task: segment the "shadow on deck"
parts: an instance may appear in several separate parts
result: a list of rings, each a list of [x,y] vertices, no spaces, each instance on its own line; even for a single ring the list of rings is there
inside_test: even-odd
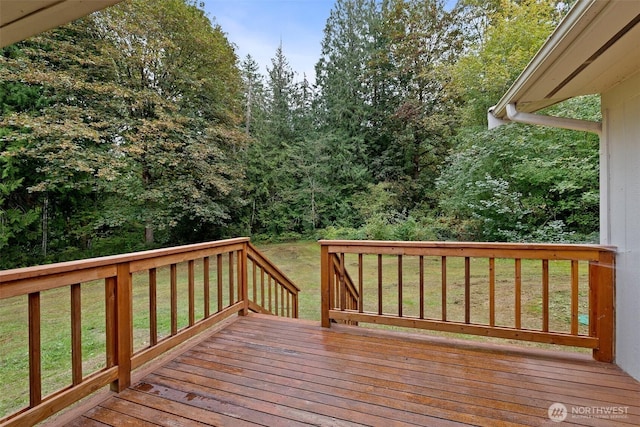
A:
[[[640,425],[640,384],[614,365],[595,361],[589,356],[459,341],[340,325],[327,329],[314,322],[253,314],[247,317],[234,318],[213,333],[207,333],[190,347],[139,374],[131,387],[121,393],[98,396],[72,411],[50,421],[49,425],[169,425],[176,426],[207,425],[230,426],[256,425],[277,426],[313,425],[336,426],[371,425],[375,426],[508,425],[550,425],[549,406],[560,402],[567,408],[566,423],[591,426]]]

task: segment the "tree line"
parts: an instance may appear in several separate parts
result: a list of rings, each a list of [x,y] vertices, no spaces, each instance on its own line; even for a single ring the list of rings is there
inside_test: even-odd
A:
[[[595,136],[569,131],[514,125],[486,131],[486,110],[499,99],[567,11],[568,2],[525,0],[462,0],[450,11],[441,0],[336,0],[326,24],[314,83],[290,68],[283,45],[277,49],[264,75],[252,56],[239,59],[221,27],[210,20],[194,0],[141,1],[133,0],[1,50],[0,68],[0,267],[5,268],[244,235],[260,239],[349,238],[418,240],[591,241],[598,237],[598,141]],[[547,113],[599,120],[599,99],[587,97],[554,107]]]

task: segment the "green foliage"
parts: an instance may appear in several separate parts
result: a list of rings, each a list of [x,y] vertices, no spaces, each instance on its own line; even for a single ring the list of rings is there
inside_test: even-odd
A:
[[[470,221],[471,233],[475,239],[517,241],[573,241],[592,240],[594,231],[598,229],[598,140],[593,135],[549,128],[515,125],[510,125],[491,131],[476,129],[460,135],[458,145],[449,159],[449,165],[444,169],[438,182],[438,188],[442,193],[440,205],[445,214]],[[560,115],[568,110],[580,109],[582,117],[594,116],[598,106],[593,97],[569,102],[553,109],[550,114]]]
[[[0,51],[0,268],[113,253],[248,234],[270,241],[311,238],[422,240],[594,241],[598,223],[598,146],[596,138],[575,132],[511,125],[491,132],[484,129],[487,108],[496,103],[566,12],[569,2],[526,0],[462,0],[448,13],[442,0],[337,0],[326,22],[315,86],[292,70],[280,45],[264,77],[251,56],[239,63],[232,45],[193,0],[130,1]],[[548,114],[600,121],[598,98],[586,97],[551,108]]]
[[[3,50],[0,62],[0,107],[2,194],[0,206],[2,231],[0,248],[11,247],[3,252],[2,266],[10,266],[111,253],[152,246],[214,239],[227,235],[226,225],[238,220],[232,216],[243,205],[242,192],[244,172],[239,154],[247,139],[238,128],[241,121],[241,80],[234,51],[220,28],[213,25],[193,1],[167,0],[153,4],[142,1],[127,2]]]
[[[261,78],[256,75],[256,68],[248,58],[244,65],[245,85],[245,100],[252,100],[251,110],[252,135],[253,139],[246,152],[247,176],[249,184],[247,197],[251,200],[250,206],[251,210],[249,224],[253,233],[268,236],[278,236],[290,233],[303,233],[314,226],[315,216],[307,204],[306,186],[311,186],[314,172],[307,164],[310,160],[304,134],[310,131],[300,124],[310,114],[306,96],[312,96],[305,92],[307,81],[297,83],[281,46],[277,49],[268,72],[264,94],[261,85]]]
[[[91,85],[90,80],[104,76],[107,65],[97,57],[88,22],[83,21],[70,26],[56,30],[12,47],[13,54],[2,58],[0,68],[5,92],[0,125],[3,129],[0,145],[1,159],[7,179],[13,178],[18,185],[13,185],[4,200],[3,211],[18,210],[24,214],[25,222],[18,224],[11,233],[9,252],[3,262],[5,266],[48,261],[54,253],[72,245],[87,245],[91,238],[81,232],[95,214],[97,203],[96,195],[101,179],[113,176],[110,168],[113,162],[105,142],[114,129],[105,116],[103,105],[110,97],[108,84],[101,82]],[[87,214],[86,208],[95,213]]]
[[[117,81],[126,99],[124,114],[125,130],[116,149],[124,159],[122,173],[128,177],[116,183],[116,191],[125,196],[130,204],[137,207],[134,219],[145,225],[147,242],[152,244],[155,230],[165,233],[162,244],[195,241],[224,235],[222,228],[231,221],[231,210],[242,205],[240,180],[244,176],[237,153],[245,143],[245,137],[237,128],[241,119],[241,79],[233,49],[219,27],[210,25],[208,18],[192,3],[179,0],[168,0],[157,4],[141,1],[134,1],[107,10],[97,18],[101,37],[110,42],[104,46],[104,53],[116,66]]]
[[[467,53],[452,67],[455,89],[465,98],[465,107],[462,111],[462,117],[468,125],[486,125],[486,116],[488,108],[495,104],[515,80],[550,34],[562,17],[563,9],[558,7],[558,0],[526,0],[520,1],[502,0],[499,5],[489,2],[465,2],[465,7],[460,9],[461,19],[467,22],[476,22],[481,27],[476,30],[481,37],[475,39],[468,48]],[[474,15],[474,10],[485,14],[485,20],[469,19],[469,14]]]

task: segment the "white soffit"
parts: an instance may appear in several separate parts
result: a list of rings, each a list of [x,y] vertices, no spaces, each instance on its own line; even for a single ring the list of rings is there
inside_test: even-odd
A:
[[[579,0],[574,7],[560,24],[509,90],[492,110],[494,116],[501,119],[506,117],[506,106],[514,102],[520,112],[532,112],[576,96],[601,93],[615,86],[640,70],[640,0]]]
[[[120,2],[120,0],[0,0],[0,47],[5,47],[34,35],[55,27],[60,26],[96,11]]]

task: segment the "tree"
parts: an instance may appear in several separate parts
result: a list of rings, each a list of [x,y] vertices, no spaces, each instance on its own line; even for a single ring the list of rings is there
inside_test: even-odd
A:
[[[387,144],[377,144],[376,158],[386,160],[389,171],[379,177],[384,180],[392,180],[406,201],[406,208],[411,209],[420,203],[433,206],[433,184],[449,147],[449,138],[458,122],[452,113],[457,107],[457,98],[451,94],[449,87],[451,80],[447,71],[457,59],[462,47],[461,35],[454,25],[453,16],[445,11],[443,2],[435,1],[420,2],[403,0],[392,0],[384,12],[384,29],[387,35],[390,65],[385,79],[391,87],[390,92],[394,94],[393,109],[387,113],[386,128],[390,134]]]
[[[491,131],[471,129],[461,134],[458,146],[438,181],[438,188],[442,194],[440,204],[445,214],[467,224],[461,234],[474,240],[509,241],[595,241],[594,235],[597,231],[599,203],[598,188],[598,139],[594,135],[565,130],[521,125],[509,125]],[[568,101],[551,109],[549,114],[577,117],[594,120],[598,118],[599,104],[596,97]]]
[[[486,112],[509,87],[539,48],[567,10],[567,2],[525,0],[519,1],[482,2],[463,0],[454,11],[459,29],[470,27],[478,36],[475,43],[465,40],[464,55],[451,69],[454,90],[464,103],[460,111],[462,123],[448,161],[438,180],[439,204],[443,214],[455,227],[454,238],[481,240],[534,241],[592,241],[598,222],[598,187],[597,140],[591,136],[575,132],[524,126],[508,126],[492,131],[486,131]],[[567,102],[551,109],[546,113],[597,120],[598,103],[591,97]]]
[[[259,65],[250,54],[241,62],[241,69],[244,91],[244,122],[245,132],[247,136],[251,136],[255,125],[264,123],[265,105],[265,92],[263,78],[259,71]]]
[[[242,203],[239,183],[243,173],[239,160],[240,147],[245,143],[245,138],[237,128],[241,121],[241,93],[242,83],[234,51],[219,26],[213,26],[195,3],[178,0],[166,0],[159,3],[132,1],[106,10],[96,18],[103,39],[108,42],[104,52],[116,65],[116,81],[123,89],[127,106],[121,136],[117,149],[127,161],[128,179],[119,181],[119,192],[127,195],[131,204],[137,207],[136,219],[145,224],[146,242],[153,242],[155,229],[168,232],[164,239],[194,240],[223,234],[222,227],[231,220],[231,212]],[[172,228],[180,232],[171,237]]]
[[[375,36],[373,32],[373,24],[378,12],[376,2],[372,0],[337,0],[326,23],[322,45],[321,57],[316,65],[316,81],[322,96],[317,100],[324,127],[345,130],[351,138],[356,138],[360,135],[367,123],[368,109],[367,102],[370,94],[366,85],[366,72],[368,62],[372,59]]]
[[[264,122],[254,133],[254,140],[248,151],[248,179],[252,183],[250,196],[252,203],[251,225],[254,232],[275,236],[288,232],[304,232],[298,187],[300,182],[299,171],[294,162],[294,158],[304,138],[302,133],[307,131],[299,127],[305,119],[304,102],[298,96],[299,85],[295,82],[295,74],[291,68],[284,53],[282,44],[277,49],[268,69],[264,113]]]
[[[550,0],[541,1],[535,0],[524,0],[520,1],[502,0],[495,12],[488,20],[489,26],[484,23],[480,25],[479,32],[483,32],[483,37],[478,39],[475,46],[468,47],[466,55],[460,59],[452,70],[457,89],[467,104],[462,112],[463,118],[469,125],[486,126],[486,115],[488,108],[495,104],[503,93],[505,93],[559,22],[566,10],[557,4],[566,5],[566,2]],[[468,19],[470,8],[478,7],[476,3],[469,1],[466,8],[456,9],[461,15],[459,21]],[[484,11],[486,6],[492,7],[493,3],[488,3],[484,6],[480,6],[480,10]]]
[[[1,68],[4,97],[2,118],[0,124],[3,134],[0,148],[2,152],[3,175],[14,178],[4,191],[4,204],[14,205],[11,209],[2,208],[6,212],[24,212],[26,221],[12,222],[15,226],[7,243],[14,251],[9,261],[15,265],[23,265],[34,260],[45,261],[50,253],[64,251],[71,247],[90,248],[95,234],[92,225],[102,200],[99,195],[104,181],[114,178],[116,160],[110,152],[109,140],[117,131],[117,127],[109,118],[119,107],[117,101],[106,104],[118,90],[109,80],[109,65],[99,55],[92,33],[92,24],[87,21],[81,21],[5,49]],[[36,211],[41,217],[37,224],[33,219]]]
[[[3,50],[0,60],[0,153],[0,172],[3,178],[0,190],[0,238],[5,266],[125,251],[142,247],[129,238],[145,229],[149,244],[155,230],[158,243],[191,242],[228,235],[227,224],[238,221],[233,217],[242,205],[243,168],[240,156],[247,140],[240,128],[242,120],[242,83],[233,49],[218,26],[214,26],[192,1],[168,0],[154,3],[130,1]]]
[[[324,173],[328,178],[326,189],[328,215],[325,219],[328,224],[334,223],[354,225],[360,222],[357,211],[352,205],[352,196],[365,189],[370,179],[370,159],[368,155],[367,135],[375,131],[371,111],[371,95],[368,66],[373,59],[376,42],[375,21],[379,19],[378,6],[374,0],[337,0],[326,23],[320,59],[316,65],[316,77],[319,94],[315,106],[319,124],[317,143],[322,146],[324,155],[327,160]]]

